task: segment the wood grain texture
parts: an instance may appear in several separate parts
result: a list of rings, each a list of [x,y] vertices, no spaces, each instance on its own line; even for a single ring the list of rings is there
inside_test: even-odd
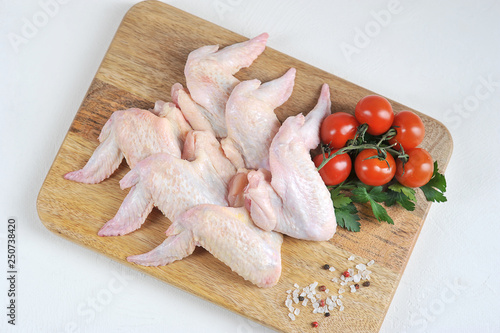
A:
[[[167,5],[156,1],[146,1],[135,6],[128,12],[118,30],[50,170],[39,194],[37,205],[40,218],[48,229],[74,242],[92,249],[113,259],[274,329],[285,332],[298,332],[309,331],[312,320],[321,322],[316,332],[375,332],[379,330],[424,221],[430,206],[419,193],[417,209],[411,213],[395,207],[387,208],[396,225],[381,224],[372,218],[367,208],[361,205],[362,229],[361,233],[350,233],[340,228],[329,242],[308,242],[285,237],[282,250],[283,270],[280,282],[274,287],[266,289],[259,288],[246,281],[203,249],[198,249],[189,257],[164,267],[144,267],[130,264],[124,259],[129,255],[147,252],[165,240],[164,232],[170,223],[157,209],[153,210],[142,228],[126,236],[103,238],[96,235],[105,222],[113,217],[128,191],[121,191],[118,182],[129,169],[124,163],[108,180],[96,185],[80,184],[64,180],[62,176],[66,173],[83,167],[98,144],[97,138],[102,127],[113,111],[130,107],[151,108],[157,99],[169,100],[171,87],[176,81],[184,84],[183,67],[189,52],[203,45],[216,44],[223,46],[246,40],[241,36]],[[282,75],[290,66],[297,69],[296,83],[291,99],[276,111],[281,120],[301,112],[307,113],[316,103],[322,82],[329,83],[332,93],[332,108],[334,112],[342,111],[353,113],[357,100],[371,92],[268,47],[252,66],[239,72],[237,76],[240,80],[256,78],[267,81]],[[330,280],[357,263],[366,263],[371,259],[375,260],[370,287],[353,294],[347,292],[343,299],[345,310],[340,312],[336,309],[328,319],[312,312],[312,307],[299,307],[302,311],[295,322],[290,320],[285,306],[286,292],[296,283],[303,287],[315,281],[326,285],[333,293],[340,287]],[[446,128],[437,121],[414,110],[421,115],[426,127],[426,137],[422,146],[429,150],[444,172],[452,151],[452,139]],[[326,263],[336,268],[336,272],[322,271],[321,266]],[[396,112],[409,108],[391,100]],[[351,254],[356,256],[355,261],[346,261]]]

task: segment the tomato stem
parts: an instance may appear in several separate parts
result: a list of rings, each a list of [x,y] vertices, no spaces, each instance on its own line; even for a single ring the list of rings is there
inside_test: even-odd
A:
[[[398,144],[396,143],[389,145],[382,145],[383,142],[392,138],[396,135],[396,131],[393,127],[383,135],[376,144],[372,143],[364,143],[364,137],[368,126],[366,123],[359,126],[355,136],[345,147],[341,148],[334,153],[332,153],[329,145],[321,145],[321,148],[323,156],[323,161],[317,168],[318,171],[322,169],[328,162],[337,156],[352,151],[368,149],[375,149],[378,154],[378,158],[386,160],[387,152],[407,162],[408,157],[403,148],[399,151],[392,148]],[[359,137],[361,139],[361,143],[357,145]]]

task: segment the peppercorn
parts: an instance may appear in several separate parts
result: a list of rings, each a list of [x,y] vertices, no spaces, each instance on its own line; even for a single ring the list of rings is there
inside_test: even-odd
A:
[[[299,296],[298,299],[299,301],[303,301],[304,299],[304,297],[303,296]]]
[[[329,312],[325,312],[324,316],[327,317],[331,316],[330,315],[330,313]]]
[[[312,327],[318,327],[319,326],[318,322],[313,322],[312,325]]]
[[[370,286],[370,281],[366,281],[362,284],[365,288],[366,287]]]
[[[355,285],[355,289],[359,289],[360,285],[359,287],[359,284],[356,283]]]
[[[351,274],[347,271],[346,271],[342,274],[346,277],[349,277],[350,275]]]
[[[323,291],[322,292],[326,290],[326,286],[323,285],[319,287],[319,291]]]
[[[325,301],[326,300],[322,299],[320,301],[320,306],[323,307],[325,306]]]
[[[323,269],[328,270],[330,269],[330,265],[326,264],[323,266]]]

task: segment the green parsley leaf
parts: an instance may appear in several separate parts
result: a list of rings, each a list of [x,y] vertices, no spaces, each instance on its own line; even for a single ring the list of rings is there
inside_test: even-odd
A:
[[[341,188],[340,187],[336,187],[330,191],[331,193],[331,197],[333,204],[335,208],[340,208],[345,206],[352,202],[352,200],[344,194],[341,192]]]
[[[387,187],[391,190],[395,192],[400,192],[402,193],[411,200],[414,201],[416,201],[415,191],[413,188],[407,187],[403,185],[398,182],[397,182]]]
[[[337,225],[350,231],[359,232],[360,230],[359,216],[357,214],[357,209],[351,201],[349,204],[345,205],[340,208],[335,208],[335,214]]]
[[[429,182],[425,185],[419,188],[423,191],[427,201],[438,202],[446,202],[447,198],[443,195],[446,191],[446,180],[443,174],[438,173],[438,165],[436,160],[434,163],[434,170],[433,175]]]
[[[405,186],[399,183],[394,184],[389,186],[387,192],[387,198],[385,201],[386,206],[391,206],[397,203],[407,210],[412,212],[415,208],[416,199],[415,194],[415,190],[411,188]]]
[[[382,191],[382,186],[378,186],[372,188],[368,191],[366,187],[358,187],[352,191],[353,195],[351,198],[353,202],[364,203],[369,202],[371,206],[374,216],[379,222],[384,221],[390,224],[394,224],[393,220],[389,216],[385,208],[377,202],[382,202],[387,200],[387,193]]]

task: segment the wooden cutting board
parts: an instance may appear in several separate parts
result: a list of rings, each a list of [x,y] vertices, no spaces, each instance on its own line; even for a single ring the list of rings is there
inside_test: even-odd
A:
[[[151,108],[158,99],[170,101],[170,87],[177,82],[184,84],[183,68],[189,52],[201,46],[211,44],[229,45],[247,39],[239,35],[165,4],[155,1],[148,1],[137,4],[129,11],[123,20],[77,114],[40,191],[37,204],[40,219],[48,229],[78,244],[85,246],[124,264],[279,331],[288,332],[309,331],[313,321],[319,321],[318,332],[374,332],[379,330],[418,236],[430,206],[420,193],[415,211],[409,212],[394,206],[388,209],[396,224],[392,225],[375,221],[366,207],[361,206],[362,232],[352,233],[339,228],[336,235],[328,242],[301,241],[286,237],[282,248],[283,272],[279,283],[274,287],[263,290],[246,281],[203,249],[198,249],[189,257],[164,267],[144,267],[127,263],[126,256],[147,252],[165,240],[164,232],[170,223],[156,208],[150,215],[142,228],[126,236],[102,238],[96,235],[104,223],[113,217],[128,192],[120,190],[118,182],[130,170],[124,163],[111,178],[97,185],[86,185],[64,180],[63,174],[83,167],[98,144],[97,138],[102,127],[113,111],[132,107]],[[332,91],[333,112],[343,111],[353,113],[356,102],[371,92],[272,49],[268,48],[251,67],[240,71],[236,76],[241,80],[257,78],[265,82],[281,75],[292,66],[298,70],[292,98],[276,111],[281,121],[288,116],[309,111],[316,104],[322,82],[328,83]],[[285,306],[286,293],[296,283],[303,287],[316,281],[327,286],[336,295],[340,285],[330,280],[358,263],[366,263],[372,259],[376,262],[371,268],[371,286],[343,294],[344,311],[340,312],[337,307],[328,318],[312,312],[312,307],[299,305],[302,313],[292,322]],[[422,146],[430,151],[444,171],[451,154],[452,142],[450,134],[442,124],[431,118],[419,113],[425,123],[426,137]],[[395,112],[411,108],[392,102]],[[326,263],[337,269],[335,273],[320,268]],[[354,262],[346,259],[352,255],[356,256]]]

